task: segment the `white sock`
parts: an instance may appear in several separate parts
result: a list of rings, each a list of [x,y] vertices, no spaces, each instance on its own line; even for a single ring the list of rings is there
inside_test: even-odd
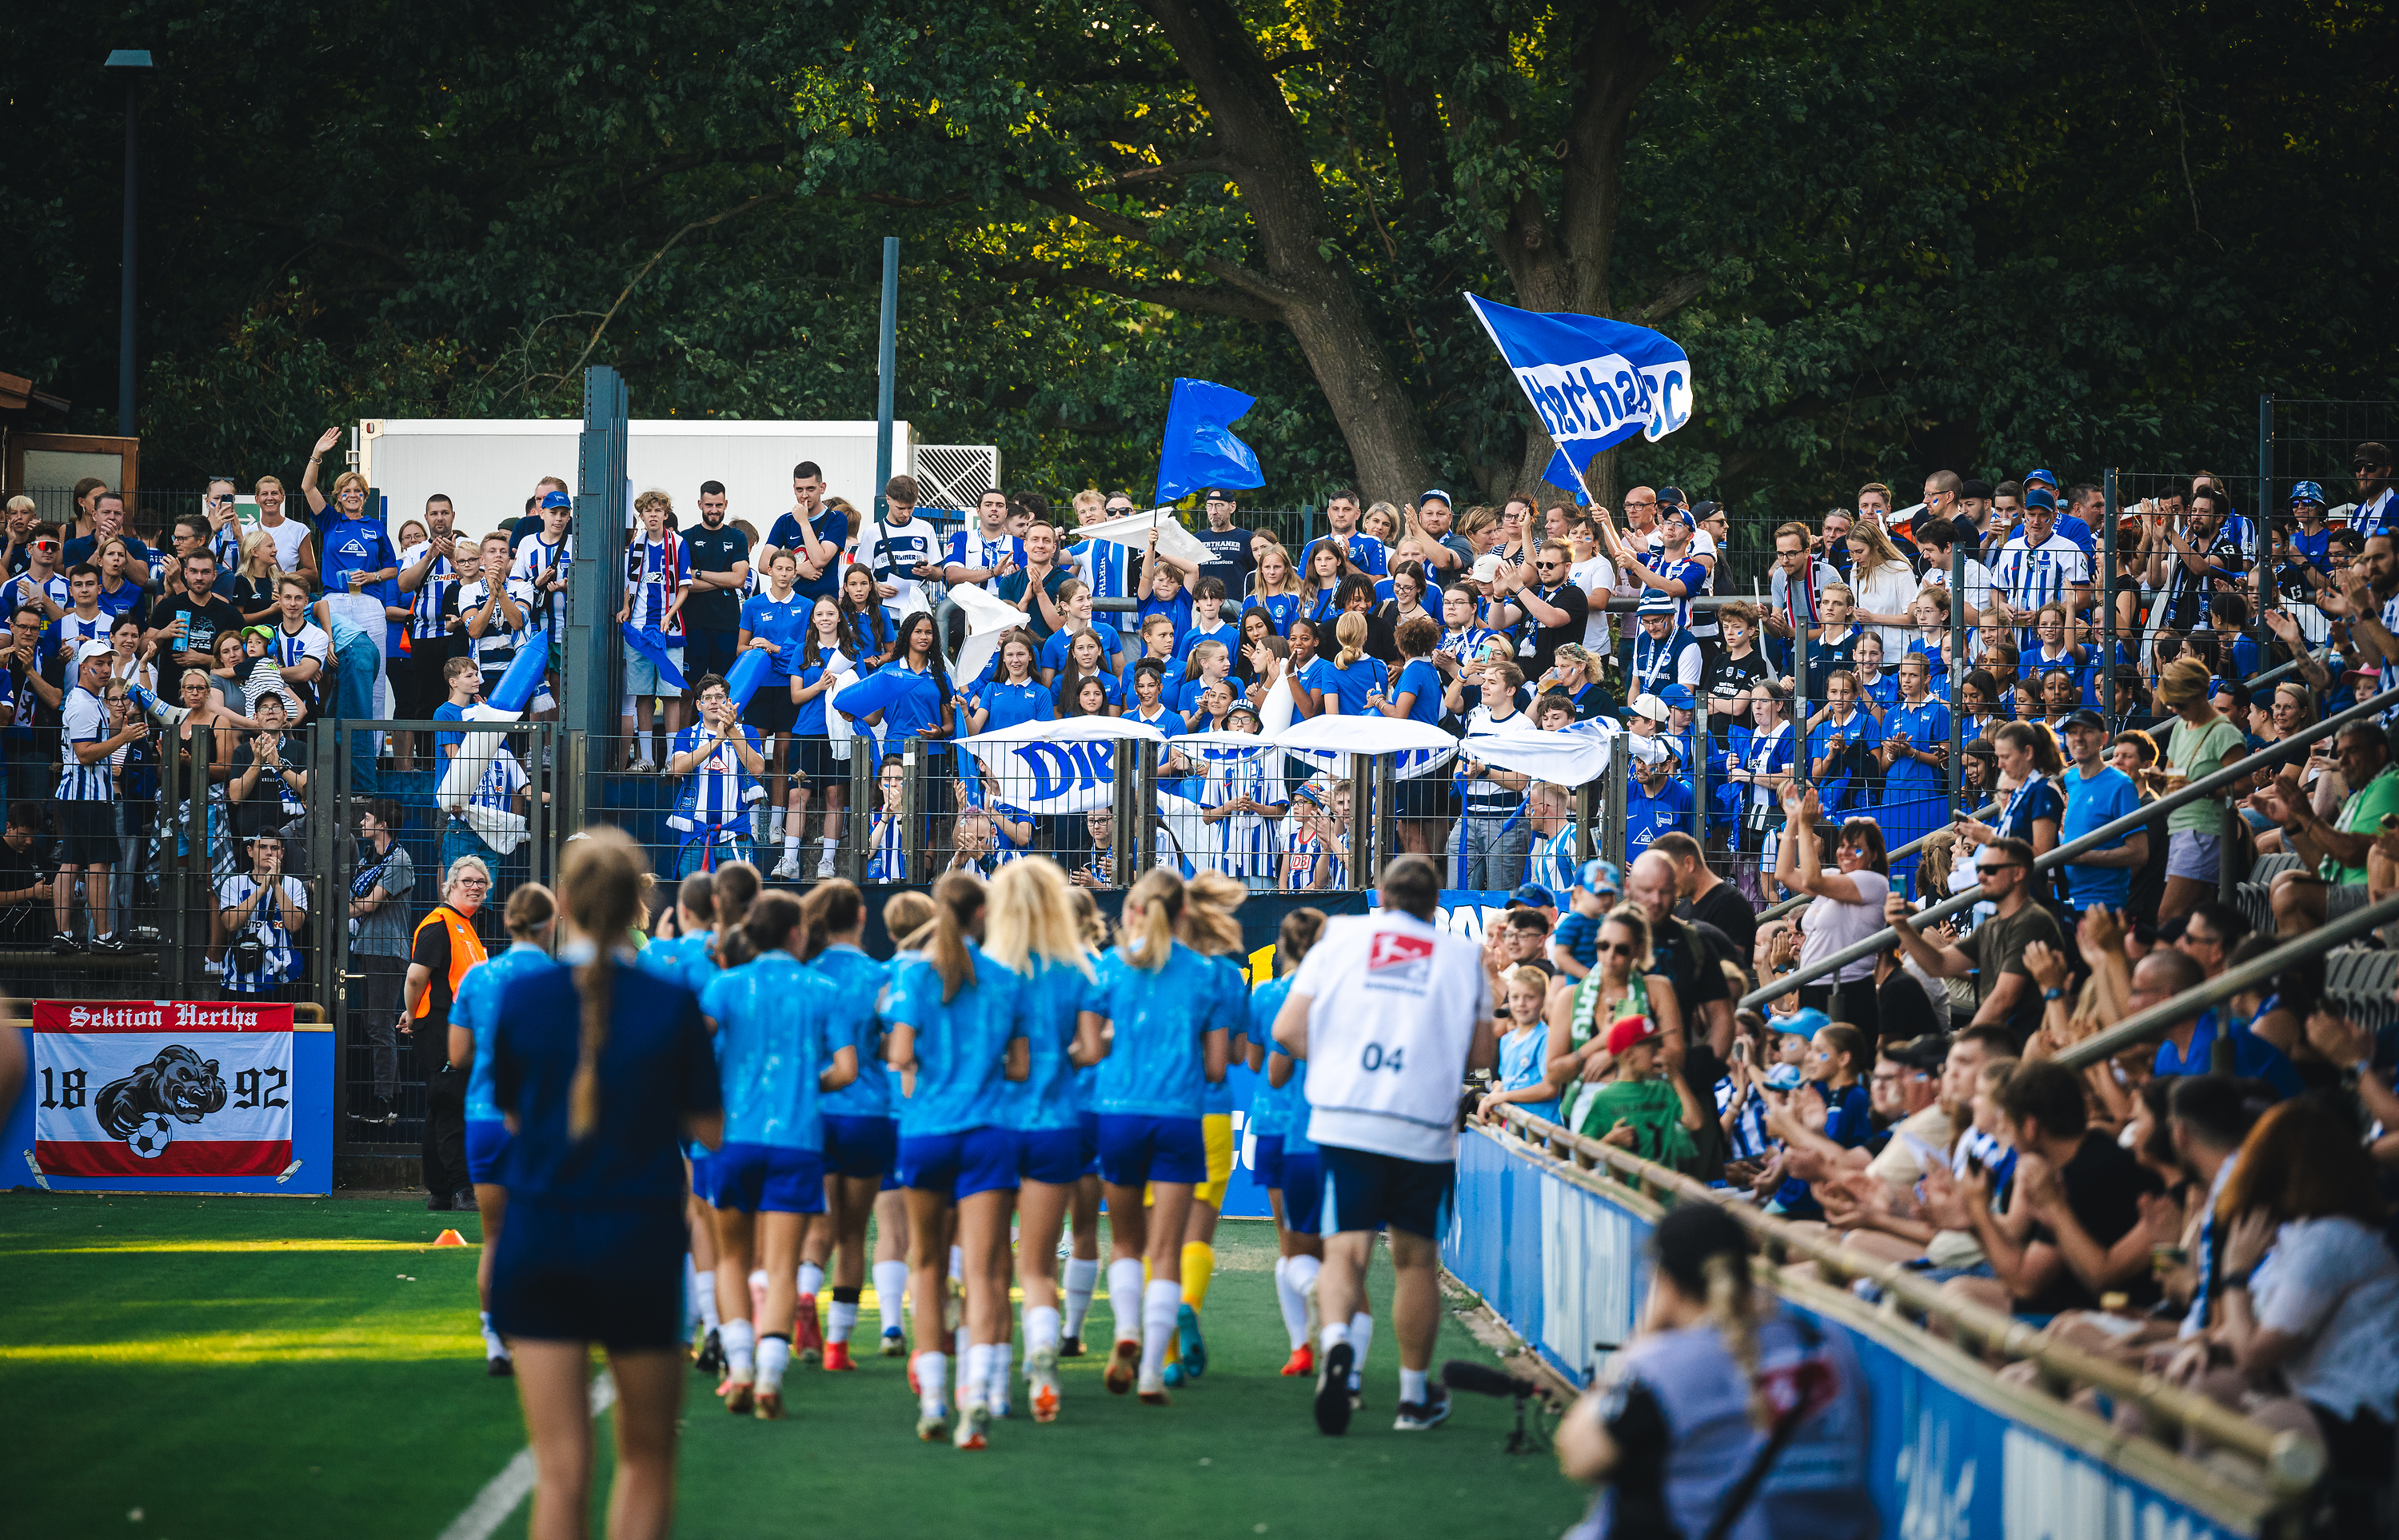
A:
[[[1371,1345],[1374,1330],[1374,1321],[1371,1316],[1362,1311],[1354,1314],[1349,1324],[1349,1338],[1353,1347],[1352,1389],[1358,1387]]]
[[[1180,1281],[1152,1278],[1144,1292],[1141,1375],[1145,1381],[1162,1374],[1166,1354],[1175,1329],[1178,1311],[1182,1302]]]
[[[781,838],[784,824],[784,810],[780,808],[769,808],[767,818],[767,826],[771,837]]]
[[[748,1276],[747,1283],[753,1291],[763,1292],[768,1285],[769,1279],[767,1272],[763,1268],[755,1268]]]
[[[731,1372],[738,1376],[754,1373],[754,1330],[752,1322],[744,1317],[723,1322],[721,1330],[721,1341]]]
[[[1144,1280],[1143,1263],[1136,1257],[1113,1260],[1107,1269],[1108,1295],[1115,1324],[1115,1341],[1139,1341],[1141,1337],[1141,1312],[1137,1303],[1143,1299]]]
[[[908,1270],[905,1263],[897,1259],[874,1263],[872,1269],[874,1288],[877,1293],[881,1330],[885,1334],[903,1327],[903,1299],[908,1284]]]
[[[995,1412],[1010,1402],[1013,1371],[1013,1339],[989,1346],[990,1360],[987,1369],[987,1403]]]
[[[777,1334],[764,1337],[757,1345],[757,1382],[760,1388],[769,1390],[779,1388],[792,1356],[792,1347],[789,1338]]]
[[[1065,1264],[1064,1277],[1065,1302],[1063,1331],[1066,1335],[1080,1338],[1084,1322],[1090,1311],[1100,1270],[1098,1259],[1070,1258]]]
[[[1023,1326],[1028,1362],[1034,1355],[1045,1349],[1055,1349],[1059,1344],[1061,1332],[1061,1313],[1057,1307],[1028,1307],[1023,1311]]]
[[[787,858],[796,858],[802,841],[802,836],[795,832],[786,832],[782,837],[783,851]]]
[[[993,1348],[988,1344],[974,1344],[968,1345],[958,1360],[958,1380],[954,1405],[962,1418],[971,1409],[988,1407],[988,1382]]]
[[[820,1265],[811,1263],[803,1262],[797,1269],[797,1293],[804,1298],[814,1296],[821,1290],[825,1276],[824,1270]]]
[[[1292,1349],[1295,1351],[1306,1344],[1307,1304],[1304,1295],[1294,1277],[1294,1264],[1298,1258],[1279,1258],[1275,1269],[1275,1279],[1277,1297]]]
[[[1403,1367],[1400,1371],[1401,1388],[1401,1401],[1423,1405],[1429,1398],[1428,1381],[1428,1370],[1412,1370]]]
[[[1321,1259],[1304,1254],[1290,1259],[1290,1277],[1294,1295],[1301,1301],[1304,1321],[1310,1290],[1316,1287],[1321,1266]]]
[[[714,1284],[713,1270],[706,1273],[696,1273],[693,1286],[698,1299],[702,1325],[708,1331],[720,1331],[722,1326]]]
[[[860,1304],[836,1299],[830,1305],[825,1333],[827,1343],[836,1344],[847,1344],[853,1332],[860,1312]]]
[[[948,1362],[946,1355],[937,1352],[924,1352],[916,1355],[914,1360],[922,1411],[928,1414],[938,1414],[945,1405],[944,1398],[948,1388]]]
[[[1320,1332],[1320,1350],[1327,1356],[1337,1345],[1346,1344],[1349,1330],[1347,1325],[1328,1322],[1321,1327]]]
[[[961,1247],[954,1245],[950,1250],[948,1277],[953,1281],[962,1282],[964,1276],[964,1253]]]

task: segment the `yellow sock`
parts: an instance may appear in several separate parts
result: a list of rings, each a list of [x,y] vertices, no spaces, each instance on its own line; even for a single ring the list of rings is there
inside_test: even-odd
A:
[[[1202,1242],[1186,1242],[1182,1249],[1182,1299],[1196,1311],[1204,1307],[1215,1259],[1215,1251],[1212,1245]]]

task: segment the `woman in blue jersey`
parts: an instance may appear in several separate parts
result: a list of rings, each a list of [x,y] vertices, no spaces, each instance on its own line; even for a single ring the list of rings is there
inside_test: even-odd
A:
[[[1440,641],[1440,628],[1428,616],[1417,615],[1402,621],[1396,628],[1394,642],[1403,661],[1391,673],[1388,687],[1379,684],[1368,696],[1368,708],[1387,717],[1439,726],[1444,715],[1445,682],[1433,658]],[[1403,851],[1430,855],[1437,846],[1443,827],[1456,812],[1456,797],[1450,777],[1426,774],[1404,777],[1397,782],[1398,831]]]
[[[1036,655],[1030,636],[1021,630],[1004,635],[997,649],[997,673],[979,687],[965,712],[967,732],[972,734],[1001,730],[1031,722],[1054,720],[1057,714],[1050,695],[1035,675]]]
[[[799,902],[787,893],[770,890],[750,906],[741,929],[724,938],[727,966],[700,993],[702,1014],[713,1023],[725,1111],[725,1139],[712,1165],[720,1274],[747,1284],[754,1258],[766,1275],[763,1302],[753,1305],[743,1288],[720,1289],[720,1302],[736,1302],[721,1328],[728,1372],[717,1390],[730,1412],[772,1420],[783,1414],[782,1382],[792,1356],[799,1254],[806,1215],[823,1212],[822,1125],[819,1095],[847,1087],[857,1075],[857,1047],[834,1036],[841,1004],[833,981],[803,966],[795,953],[802,925]]]
[[[888,657],[896,639],[894,619],[877,593],[874,574],[869,565],[854,562],[844,574],[838,604],[844,622],[860,649],[851,655],[859,660],[861,670],[870,670]]]
[[[919,1349],[914,1362],[920,1400],[919,1438],[936,1441],[946,1429],[947,1358],[924,1344],[942,1341],[949,1252],[941,1242],[953,1219],[964,1263],[966,1343],[960,1355],[955,1443],[960,1449],[983,1449],[991,1418],[994,1348],[1003,1335],[1008,1309],[1010,1211],[1017,1188],[1017,1139],[1007,1124],[1014,1083],[1030,1074],[1029,1049],[1019,1018],[1019,977],[988,959],[971,938],[983,929],[986,891],[980,878],[955,871],[942,876],[934,889],[935,918],[924,958],[899,973],[889,1011],[888,1061],[903,1077],[906,1099],[900,1114],[900,1177],[906,1193],[911,1237],[910,1268]]]
[[[1202,1130],[1207,1179],[1195,1189],[1181,1247],[1181,1297],[1164,1377],[1169,1388],[1204,1374],[1208,1359],[1198,1315],[1204,1307],[1216,1257],[1213,1242],[1235,1163],[1232,1091],[1228,1081],[1216,1081],[1204,1087]],[[1216,969],[1219,996],[1213,1020],[1228,1022],[1227,1063],[1247,1058],[1247,1011],[1249,989],[1241,927],[1234,912],[1248,897],[1244,883],[1223,872],[1202,871],[1187,880],[1185,909],[1177,928],[1178,939],[1210,961]]]
[[[1277,634],[1286,633],[1292,620],[1299,615],[1307,601],[1286,548],[1269,540],[1255,552],[1255,569],[1252,590],[1245,604],[1265,613]]]
[[[1078,1066],[1076,1096],[1084,1164],[1069,1201],[1071,1241],[1064,1270],[1064,1314],[1058,1355],[1063,1358],[1083,1357],[1082,1331],[1097,1290],[1099,1277],[1098,1223],[1103,1196],[1098,1157],[1098,1116],[1094,1110],[1099,1070],[1094,1062]],[[1079,885],[1071,888],[1068,898],[1081,954],[1096,967],[1109,942],[1108,926],[1091,890]]]
[[[1294,1228],[1286,1190],[1288,1152],[1294,1141],[1311,1161],[1313,1147],[1307,1139],[1304,1083],[1294,1076],[1305,1069],[1273,1044],[1271,1026],[1291,986],[1292,975],[1321,932],[1327,917],[1319,909],[1299,908],[1283,916],[1274,951],[1275,979],[1258,985],[1250,997],[1247,1015],[1247,1058],[1251,1070],[1269,1072],[1254,1095],[1245,1132],[1253,1137],[1254,1169],[1258,1183],[1266,1188],[1278,1236],[1278,1257],[1274,1271],[1278,1300],[1291,1345],[1291,1355],[1280,1372],[1286,1377],[1314,1374],[1312,1297],[1323,1249],[1311,1214],[1308,1231]],[[1286,1076],[1279,1086],[1271,1078],[1277,1068]]]
[[[1098,1060],[1098,1033],[1082,1027],[1083,1006],[1094,984],[1095,970],[1085,951],[1070,886],[1062,869],[1047,858],[1034,857],[1004,866],[990,888],[984,954],[1018,978],[1018,1029],[1028,1043],[1029,1077],[1011,1091],[1008,1122],[1017,1136],[1018,1206],[1027,1375],[1035,1421],[1056,1420],[1061,1388],[1057,1367],[1062,1332],[1056,1246],[1090,1156],[1084,1146],[1079,1068]],[[996,1373],[1004,1382],[1007,1372],[1005,1345]]]
[[[897,1135],[878,1006],[890,968],[863,952],[864,902],[859,887],[841,878],[819,882],[802,901],[801,960],[834,985],[839,994],[828,1042],[853,1047],[858,1066],[855,1079],[820,1099],[826,1222],[811,1224],[802,1249],[800,1310],[812,1314],[828,1259],[834,1262],[832,1297],[824,1330],[823,1367],[830,1372],[855,1370],[849,1344],[860,1312],[867,1273],[866,1225],[884,1189],[893,1189],[892,1209],[900,1208],[894,1179]],[[885,1322],[893,1323],[906,1277],[894,1253],[899,1277],[885,1298]]]
[[[679,985],[631,966],[627,930],[639,913],[644,855],[622,831],[602,827],[569,843],[559,873],[572,931],[561,953],[569,967],[529,970],[509,982],[499,1002],[493,1052],[494,1099],[514,1136],[506,1165],[510,1206],[496,1249],[492,1294],[495,1329],[511,1343],[536,1474],[529,1534],[540,1540],[587,1535],[592,1474],[590,1346],[603,1344],[617,1394],[616,1478],[610,1529],[616,1534],[663,1535],[671,1530],[677,1415],[684,1379],[679,1344],[684,1246],[680,1138],[715,1146],[723,1131],[717,1072],[697,999]]]
[[[1333,626],[1339,648],[1330,664],[1331,686],[1325,693],[1326,713],[1353,717],[1376,714],[1369,700],[1379,696],[1389,677],[1385,665],[1367,655],[1368,620],[1363,614],[1344,613]]]
[[[492,1058],[496,1022],[492,1016],[508,982],[526,972],[554,966],[547,952],[556,914],[555,898],[546,886],[531,882],[518,886],[507,902],[504,920],[512,943],[507,952],[469,969],[461,979],[449,1016],[449,1061],[471,1064],[466,1097],[466,1160],[481,1223],[482,1250],[478,1268],[481,1322],[490,1375],[503,1378],[513,1372],[513,1363],[500,1336],[493,1330],[491,1308],[492,1273],[508,1197],[504,1167],[509,1140],[506,1123],[493,1100]]]
[[[894,655],[873,672],[842,690],[834,698],[833,707],[853,720],[882,730],[874,739],[877,765],[912,737],[923,739],[928,774],[946,776],[950,761],[948,743],[956,723],[955,694],[940,654],[933,616],[920,610],[902,618],[897,626]]]
[[[708,1204],[710,1151],[695,1141],[685,1144],[686,1202],[688,1239],[686,1298],[692,1358],[698,1371],[716,1375],[724,1367],[716,1285],[716,1254],[713,1216]],[[713,945],[713,874],[699,871],[682,880],[671,913],[660,915],[662,930],[636,953],[636,966],[678,983],[685,983],[684,952],[689,949],[706,950]]]
[[[1202,1122],[1206,1083],[1225,1078],[1229,1037],[1216,1012],[1221,975],[1213,963],[1174,939],[1187,901],[1185,882],[1172,872],[1155,870],[1140,878],[1123,902],[1119,945],[1104,958],[1087,1017],[1108,1024],[1094,1107],[1099,1115],[1100,1156],[1112,1230],[1108,1282],[1117,1335],[1105,1382],[1113,1394],[1137,1387],[1145,1404],[1166,1405],[1165,1358],[1181,1304],[1181,1247],[1195,1189],[1209,1177]],[[1144,1188],[1153,1188],[1154,1204],[1144,1209]]]

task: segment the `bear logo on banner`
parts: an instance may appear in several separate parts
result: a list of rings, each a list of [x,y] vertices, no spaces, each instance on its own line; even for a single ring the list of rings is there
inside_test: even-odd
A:
[[[138,1154],[152,1158],[163,1152],[172,1133],[169,1120],[194,1125],[225,1106],[229,1093],[216,1060],[203,1060],[189,1047],[175,1044],[161,1050],[149,1063],[102,1087],[95,1101],[94,1112],[102,1128],[114,1137],[127,1140]],[[152,1141],[147,1149],[134,1142],[145,1139]]]

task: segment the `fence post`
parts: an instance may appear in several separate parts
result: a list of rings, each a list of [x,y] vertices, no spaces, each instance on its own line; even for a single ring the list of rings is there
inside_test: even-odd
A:
[[[1373,761],[1375,861],[1370,871],[1358,874],[1361,887],[1376,886],[1379,873],[1396,857],[1396,757],[1389,754],[1377,754]]]
[[[2118,550],[2119,490],[2117,470],[2111,466],[2103,473],[2103,565],[2102,569],[2104,644],[2102,687],[2102,710],[2111,735],[2121,722],[2116,713],[2116,671],[2119,656],[2119,641],[2117,631],[2117,608],[2111,585],[2117,567]]]
[[[1585,780],[1575,789],[1578,870],[1598,854],[1598,840],[1595,833],[1602,816],[1602,785],[1598,779]]]
[[[178,852],[179,818],[184,799],[191,795],[183,775],[179,728],[165,725],[160,758],[160,798],[156,826],[161,840],[157,873],[164,977],[160,981],[178,993],[185,988],[186,949],[184,938],[187,897],[183,883],[184,863]]]
[[[1626,735],[1618,735],[1611,741],[1606,771],[1605,857],[1622,871],[1626,863],[1629,809],[1629,768],[1630,753],[1617,747]]]
[[[344,812],[350,804],[332,750],[335,734],[320,729],[312,733],[305,862],[321,885],[315,907],[316,941],[314,976],[318,999],[335,1025],[339,1074],[346,1076],[347,1063],[340,1055],[348,984],[349,953],[346,906],[350,886],[344,852]]]
[[[1118,740],[1113,748],[1110,809],[1113,831],[1108,858],[1107,886],[1129,888],[1139,872],[1133,862],[1140,805],[1139,782],[1142,763],[1152,756],[1145,739],[1127,738]]]
[[[582,430],[578,440],[577,488],[574,500],[575,559],[569,570],[567,618],[562,655],[554,658],[563,695],[561,721],[604,739],[617,729],[617,682],[622,672],[622,634],[615,622],[626,549],[630,398],[627,385],[613,367],[595,364],[585,369]]]
[[[2258,616],[2253,616],[2253,624],[2262,624],[2263,610],[2275,604],[2278,595],[2270,561],[2273,465],[2274,398],[2270,392],[2259,396],[2258,406],[2257,496],[2252,517],[2257,547],[2253,554],[2258,596]]]
[[[848,763],[848,795],[845,819],[846,836],[837,851],[841,871],[849,881],[862,888],[867,883],[873,817],[879,790],[874,771],[874,741],[869,729],[853,735],[850,740],[851,754]]]
[[[1952,598],[1948,669],[1950,676],[1949,700],[1951,720],[1949,774],[1952,817],[1966,807],[1962,778],[1964,717],[1961,707],[1962,687],[1966,672],[1965,642],[1968,600],[1968,576],[1971,567],[1968,541],[1961,537],[1953,543],[1950,593]],[[1806,745],[1804,734],[1799,750],[1804,757]]]
[[[1374,817],[1371,798],[1375,756],[1352,753],[1350,760],[1351,804],[1349,834],[1349,876],[1353,889],[1373,885],[1367,879],[1373,871]],[[1466,864],[1461,849],[1461,868]]]
[[[903,772],[900,822],[900,844],[902,871],[908,875],[904,880],[929,882],[929,855],[921,837],[919,813],[923,803],[921,739],[912,736],[904,740],[901,751]]]

